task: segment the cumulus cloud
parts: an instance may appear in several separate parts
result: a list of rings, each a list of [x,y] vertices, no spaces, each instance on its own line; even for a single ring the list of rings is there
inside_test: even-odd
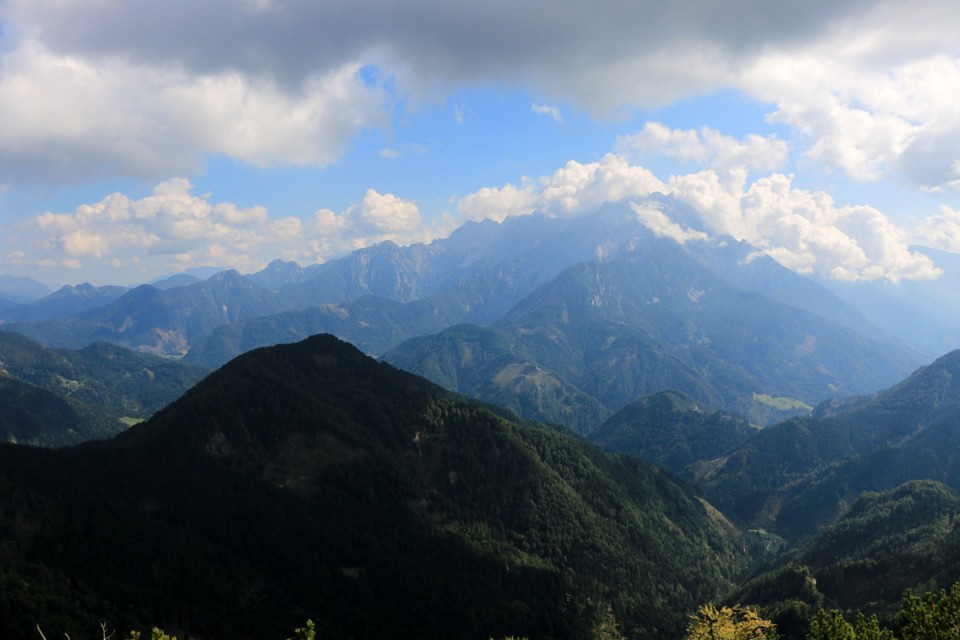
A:
[[[424,220],[417,204],[413,201],[388,193],[382,194],[374,189],[368,189],[359,203],[350,206],[338,213],[326,208],[317,210],[304,225],[303,234],[287,248],[284,258],[308,264],[324,262],[353,250],[384,241],[392,241],[401,245],[429,241],[450,230],[439,224],[429,224]]]
[[[936,278],[942,273],[925,254],[909,250],[906,233],[878,209],[866,206],[837,206],[827,193],[794,188],[791,177],[775,173],[749,182],[747,170],[741,166],[722,172],[711,169],[675,176],[664,183],[642,166],[631,164],[625,156],[610,153],[597,163],[570,162],[552,175],[501,188],[486,188],[460,199],[458,211],[468,219],[490,218],[500,220],[507,215],[523,215],[535,212],[553,216],[574,216],[595,211],[606,201],[634,200],[633,209],[641,222],[657,234],[682,243],[726,235],[748,241],[789,268],[807,274],[848,281],[923,279]],[[646,198],[653,193],[668,194],[692,208],[702,221],[706,231],[690,229],[669,218],[660,206]],[[956,232],[960,238],[960,215],[956,218]]]
[[[757,98],[776,106],[769,120],[790,125],[805,145],[804,159],[843,172],[862,182],[893,178],[931,191],[953,186],[958,176],[954,168],[960,136],[960,107],[955,98],[960,88],[960,61],[953,43],[960,34],[960,7],[951,3],[925,2],[921,6],[899,7],[894,3],[878,3],[856,26],[842,23],[827,37],[809,42],[802,46],[757,57],[745,66],[737,85]]]
[[[942,274],[927,256],[909,249],[906,234],[878,209],[866,206],[837,206],[829,195],[793,187],[791,177],[775,173],[748,184],[742,178],[724,182],[713,170],[671,178],[670,190],[673,195],[696,210],[710,230],[717,234],[728,234],[755,245],[789,268],[799,272],[838,280],[857,281],[885,279],[895,283],[905,279],[932,279]]]
[[[960,253],[960,211],[943,204],[939,213],[928,217],[921,221],[916,230],[915,234],[918,241],[933,248]]]
[[[260,254],[291,242],[299,236],[301,225],[298,218],[271,219],[262,207],[241,208],[229,203],[212,204],[207,198],[191,195],[192,185],[185,179],[172,179],[157,186],[151,195],[137,200],[115,193],[94,204],[80,206],[72,213],[44,213],[30,220],[18,233],[43,243],[46,264],[78,267],[103,262],[110,266],[162,265],[166,261],[168,270],[181,264],[228,264],[242,269],[258,263]]]
[[[769,117],[770,121],[787,124],[802,135],[807,143],[803,157],[831,169],[839,169],[859,181],[876,180],[887,174],[918,132],[918,128],[908,116],[883,101],[896,93],[885,73],[837,65],[828,52],[817,52],[803,56],[789,55],[769,56],[757,61],[745,75],[745,85],[763,99],[777,104],[777,108]],[[877,85],[887,85],[889,91],[877,91]]]
[[[423,220],[416,204],[412,201],[399,198],[392,194],[381,194],[373,189],[368,189],[360,203],[348,209],[345,216],[359,228],[363,230],[365,239],[371,236],[394,240],[401,234],[407,234],[415,232],[423,226]]]
[[[940,272],[925,254],[909,250],[906,234],[879,210],[866,206],[837,206],[828,194],[794,187],[790,176],[775,173],[750,182],[744,167],[720,173],[711,168],[661,181],[644,167],[632,163],[624,156],[610,153],[595,163],[570,162],[550,175],[499,188],[487,187],[457,200],[457,218],[448,216],[441,224],[427,224],[415,202],[370,188],[358,202],[338,213],[324,208],[305,221],[295,217],[274,218],[263,206],[241,207],[227,202],[213,203],[209,195],[194,195],[188,179],[171,179],[156,186],[150,195],[136,200],[118,192],[68,213],[42,213],[20,226],[4,229],[9,248],[2,263],[37,268],[81,268],[90,273],[100,272],[102,281],[129,283],[199,264],[215,264],[247,272],[257,270],[277,256],[307,264],[324,261],[360,247],[389,239],[400,244],[432,240],[468,219],[503,219],[509,215],[575,216],[593,212],[607,201],[633,200],[637,219],[657,234],[683,243],[727,235],[747,241],[795,271],[843,280],[899,280],[936,278]],[[925,219],[915,234],[937,247],[955,250],[960,242],[960,214],[945,206],[939,215]],[[703,230],[691,229],[672,219],[648,195],[667,194],[692,208],[702,222]]]
[[[606,154],[599,162],[585,163],[570,161],[552,175],[541,179],[541,189],[537,208],[548,215],[559,216],[577,215],[597,210],[603,203],[645,196],[655,192],[664,192],[664,184],[651,172],[642,166],[630,164],[629,160],[620,154]]]
[[[84,269],[84,274],[96,274],[102,281],[129,284],[149,279],[157,275],[198,265],[211,265],[234,268],[246,273],[257,270],[276,257],[310,264],[341,255],[357,247],[389,239],[404,243],[432,238],[432,231],[425,225],[415,203],[370,189],[359,203],[338,214],[323,208],[306,221],[293,216],[274,218],[261,206],[241,207],[227,202],[213,203],[208,195],[193,195],[190,181],[178,177],[157,185],[151,194],[138,200],[116,192],[95,203],[84,205],[69,213],[46,212],[6,230],[7,241],[26,248],[8,252],[1,263],[45,269]]]
[[[709,239],[709,235],[703,231],[687,229],[671,219],[664,213],[659,203],[647,202],[632,203],[631,207],[639,220],[659,237],[667,237],[680,244],[684,244],[689,241],[705,241]]]
[[[518,186],[510,184],[500,188],[486,187],[460,199],[457,206],[461,218],[470,220],[489,219],[500,221],[509,216],[526,215],[536,212],[558,217],[574,216],[594,211],[605,202],[645,196],[666,189],[663,183],[646,168],[630,164],[627,158],[617,154],[606,154],[600,161],[591,163],[569,162],[553,174],[536,180],[526,179]]]
[[[535,185],[529,180],[525,180],[520,187],[509,183],[503,187],[485,187],[460,199],[457,204],[458,211],[462,220],[477,220],[490,219],[499,222],[510,216],[516,216],[529,215],[536,210],[538,202]]]
[[[618,149],[643,157],[654,155],[663,155],[685,162],[724,171],[740,167],[759,172],[767,172],[779,168],[786,162],[788,154],[787,143],[774,135],[768,136],[748,135],[743,142],[709,127],[703,127],[699,130],[684,130],[672,129],[658,122],[648,122],[639,133],[618,138]]]
[[[235,72],[192,76],[177,68],[142,68],[120,59],[94,61],[54,52],[32,39],[0,57],[0,113],[4,113],[4,125],[0,130],[0,179],[18,183],[45,182],[57,183],[116,176],[153,178],[197,171],[207,154],[223,154],[253,165],[289,164],[322,166],[336,160],[359,129],[379,122],[382,96],[378,89],[365,86],[357,76],[358,66],[348,65],[310,78],[296,94],[285,93],[272,79],[245,76]]]

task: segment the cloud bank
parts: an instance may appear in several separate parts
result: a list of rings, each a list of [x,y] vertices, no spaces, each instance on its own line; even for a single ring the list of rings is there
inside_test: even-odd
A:
[[[253,165],[289,164],[323,166],[337,159],[360,128],[375,124],[382,116],[380,91],[365,86],[356,78],[357,66],[347,66],[310,78],[296,95],[288,94],[272,80],[228,72],[215,75],[191,75],[179,69],[143,68],[119,59],[94,62],[53,52],[33,41],[0,58],[0,110],[6,124],[0,128],[0,177],[12,183],[63,183],[120,176],[148,178],[198,172],[206,155],[222,154]]]
[[[0,110],[5,122],[0,139],[0,185],[78,179],[106,174],[158,178],[195,173],[209,154],[223,154],[254,165],[277,163],[324,165],[337,159],[359,129],[387,124],[397,103],[442,97],[459,87],[523,87],[542,98],[532,108],[556,119],[561,113],[549,104],[564,101],[601,116],[636,107],[663,105],[687,97],[729,88],[771,105],[770,120],[790,126],[798,152],[807,160],[865,181],[894,178],[927,190],[956,189],[960,182],[960,109],[956,97],[960,91],[960,5],[946,0],[921,0],[908,4],[879,0],[762,3],[752,0],[611,3],[600,10],[579,1],[452,3],[386,1],[234,0],[5,0],[0,3]],[[685,139],[657,140],[651,128],[635,144],[660,144],[675,154],[709,152],[710,140],[702,137],[691,149]],[[769,139],[766,153],[776,156],[777,142]]]
[[[405,245],[445,235],[467,220],[495,219],[538,213],[559,218],[594,213],[604,202],[633,201],[637,217],[656,233],[683,243],[727,236],[747,241],[797,272],[846,281],[925,279],[937,278],[941,273],[929,258],[907,246],[912,235],[938,248],[960,249],[960,214],[947,207],[922,222],[913,235],[875,208],[861,205],[838,206],[828,194],[796,188],[790,176],[775,172],[751,180],[748,166],[768,166],[781,155],[779,141],[750,138],[740,140],[710,131],[675,131],[660,125],[649,125],[626,143],[627,148],[660,146],[706,165],[699,170],[662,180],[624,154],[609,153],[594,163],[568,162],[552,174],[498,187],[486,187],[456,200],[457,211],[433,226],[425,221],[415,201],[369,189],[359,202],[339,212],[321,208],[306,222],[297,217],[272,218],[263,207],[242,208],[191,193],[192,185],[184,178],[159,183],[151,195],[136,201],[118,193],[69,213],[42,213],[12,233],[13,242],[41,250],[44,256],[34,267],[68,267],[92,271],[123,267],[128,278],[140,272],[178,270],[197,264],[228,266],[247,272],[258,270],[275,257],[306,263],[320,262],[386,239]],[[706,232],[687,230],[645,199],[652,194],[669,194],[699,215]],[[27,255],[20,249],[9,251],[5,263],[24,265]]]
[[[577,0],[469,3],[281,0],[0,0],[0,192],[26,187],[53,189],[68,182],[137,177],[158,185],[153,194],[136,201],[119,193],[64,213],[44,213],[8,233],[7,264],[140,269],[211,262],[248,270],[277,255],[310,263],[380,239],[410,242],[442,234],[463,220],[529,214],[576,215],[608,201],[666,192],[695,208],[711,232],[748,240],[797,271],[850,280],[936,277],[936,267],[905,244],[917,238],[939,247],[957,247],[957,206],[946,205],[912,231],[899,227],[873,206],[838,205],[825,193],[797,188],[784,166],[812,167],[865,183],[888,181],[955,199],[960,183],[960,4],[946,0],[773,3],[750,0],[611,3],[602,10]],[[736,138],[706,127],[676,130],[655,121],[618,140],[613,151],[590,162],[572,160],[551,174],[478,189],[454,202],[455,210],[434,227],[411,200],[370,188],[342,212],[319,208],[311,218],[275,218],[263,208],[245,208],[193,194],[189,181],[213,155],[252,165],[326,166],[337,161],[366,128],[392,126],[407,105],[443,98],[463,87],[521,89],[532,96],[531,111],[561,121],[568,106],[604,119],[726,89],[768,106],[768,120],[786,134]],[[692,166],[687,174],[657,177],[642,162],[659,155]],[[650,210],[647,221],[667,233],[678,233]],[[391,146],[380,149],[383,158],[397,158],[408,151]],[[465,106],[452,105],[455,122],[465,124]]]
[[[230,203],[213,203],[209,195],[195,195],[190,181],[179,177],[156,185],[151,195],[135,200],[117,192],[95,203],[81,206],[71,213],[44,213],[7,230],[10,244],[31,250],[9,250],[2,263],[50,270],[73,269],[106,282],[133,284],[198,265],[234,268],[243,272],[255,272],[277,257],[306,264],[321,262],[360,247],[387,240],[406,244],[430,238],[434,233],[424,225],[416,203],[369,189],[360,202],[339,213],[322,208],[306,221],[294,216],[274,218],[261,206],[242,208]],[[30,255],[44,256],[31,261]]]

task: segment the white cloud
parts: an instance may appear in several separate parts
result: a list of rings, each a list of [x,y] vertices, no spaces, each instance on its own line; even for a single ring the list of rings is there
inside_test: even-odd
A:
[[[164,273],[198,265],[215,265],[249,272],[257,270],[276,257],[308,263],[319,262],[383,240],[394,240],[404,244],[433,237],[414,202],[369,189],[359,203],[338,214],[326,209],[318,210],[308,222],[295,217],[273,218],[263,206],[241,207],[231,203],[213,203],[208,196],[193,195],[191,183],[180,177],[158,184],[150,195],[136,200],[118,192],[68,213],[44,213],[5,231],[6,240],[24,248],[7,252],[2,264],[51,270],[81,269],[103,281],[129,284],[144,281]]]
[[[441,224],[427,225],[416,202],[370,188],[359,202],[338,213],[321,208],[307,221],[294,217],[273,218],[263,206],[242,207],[226,202],[213,203],[208,195],[194,196],[189,180],[174,179],[158,184],[150,195],[136,200],[118,192],[68,213],[42,213],[21,226],[4,229],[8,247],[3,264],[46,269],[81,268],[107,282],[132,283],[198,264],[216,264],[246,272],[258,270],[276,256],[306,264],[325,261],[354,249],[389,239],[400,244],[432,240],[467,219],[502,219],[509,215],[528,215],[536,210],[550,216],[574,216],[592,212],[608,201],[634,200],[637,218],[657,234],[684,243],[727,234],[748,241],[793,270],[842,280],[919,279],[938,277],[939,271],[925,255],[908,250],[906,234],[879,210],[866,206],[837,206],[828,194],[795,188],[789,175],[774,174],[749,182],[744,168],[719,173],[709,169],[660,181],[651,172],[620,155],[608,154],[596,163],[569,162],[551,175],[499,188],[485,188],[457,200],[458,218],[448,216]],[[960,237],[960,214],[947,207],[922,223],[916,234],[938,247],[955,250]],[[683,226],[645,198],[654,193],[669,194],[691,207],[703,223],[704,231]]]
[[[806,147],[804,156],[808,161],[844,172],[863,182],[892,178],[930,191],[952,186],[957,177],[952,165],[960,158],[960,103],[955,99],[960,91],[960,62],[955,45],[960,33],[960,7],[954,3],[925,2],[900,8],[896,3],[878,3],[857,25],[841,24],[826,37],[756,58],[746,65],[737,86],[759,99],[777,106],[769,119],[791,126]]]
[[[492,187],[485,187],[460,199],[457,205],[461,220],[477,220],[490,219],[499,222],[510,216],[529,215],[536,210],[538,197],[533,184],[528,179],[520,187],[510,184],[500,188]]]
[[[709,235],[702,231],[687,229],[669,218],[656,202],[631,203],[632,209],[642,223],[659,237],[667,237],[680,244],[684,244],[689,241],[704,241],[709,240]]]
[[[918,241],[933,248],[960,253],[960,211],[942,204],[939,213],[928,217],[921,221],[915,232],[916,237]]]
[[[385,147],[380,149],[377,156],[387,159],[394,159],[411,154],[421,155],[428,152],[428,148],[424,145],[416,143],[407,143],[402,145],[398,148],[394,147]]]
[[[644,196],[666,189],[664,184],[645,168],[630,164],[625,157],[615,154],[607,154],[599,162],[583,163],[572,160],[550,176],[542,177],[536,181],[525,179],[519,187],[509,184],[501,188],[485,187],[458,200],[458,211],[462,219],[477,220],[487,218],[499,221],[508,216],[525,215],[538,211],[547,215],[562,217],[579,215],[594,211],[605,202]]]
[[[841,169],[856,180],[866,181],[877,180],[889,171],[917,133],[917,128],[908,117],[883,104],[883,96],[893,97],[898,92],[891,86],[886,92],[876,90],[876,86],[889,85],[890,81],[886,74],[837,65],[825,52],[805,56],[787,55],[769,56],[758,61],[745,75],[744,85],[761,99],[776,103],[779,107],[769,116],[770,121],[787,124],[802,135],[807,144],[804,158],[831,168]]]
[[[774,121],[788,125],[796,136],[789,141],[805,158],[866,181],[898,177],[929,190],[953,187],[960,177],[954,169],[960,138],[960,69],[955,47],[960,38],[960,4],[947,0],[768,3],[759,8],[755,0],[612,3],[601,12],[589,3],[493,0],[468,7],[417,0],[402,3],[368,0],[347,3],[205,0],[63,2],[59,0],[8,0],[0,5],[6,47],[0,55],[0,109],[5,121],[0,140],[0,180],[7,182],[77,179],[85,174],[163,177],[195,172],[207,154],[225,154],[251,164],[289,163],[322,165],[336,160],[359,128],[390,121],[380,91],[361,82],[355,72],[364,65],[376,66],[400,95],[393,105],[444,95],[456,87],[521,87],[539,98],[532,109],[556,119],[560,114],[550,102],[566,102],[606,115],[638,106],[660,106],[720,89],[741,91],[772,106]],[[663,150],[716,166],[738,162],[761,172],[780,160],[778,140],[748,138],[739,152],[699,129],[694,140],[675,131]],[[453,105],[454,121],[463,123],[463,105]]]
[[[632,135],[619,137],[617,145],[622,151],[642,157],[656,154],[668,156],[684,162],[693,163],[723,171],[741,167],[760,172],[768,172],[780,168],[787,160],[787,143],[776,136],[748,135],[743,142],[707,126],[697,130],[684,130],[672,129],[658,122],[648,122],[642,131]]]
[[[357,76],[358,67],[350,64],[310,78],[296,94],[287,93],[272,80],[228,72],[192,76],[177,68],[141,67],[119,59],[93,61],[56,53],[32,39],[0,57],[0,113],[4,113],[4,126],[0,128],[0,178],[13,182],[64,182],[118,176],[154,178],[198,170],[207,154],[223,154],[254,165],[286,164],[323,166],[337,159],[359,128],[379,123],[382,97],[377,89],[366,88]]]
[[[541,179],[541,190],[537,208],[548,215],[563,216],[577,215],[594,211],[607,201],[615,202],[629,198],[640,197],[665,190],[664,184],[648,170],[640,166],[630,164],[627,158],[617,154],[606,154],[599,162],[583,163],[572,160],[552,175]]]
[[[377,236],[383,239],[399,239],[403,233],[415,233],[423,227],[423,220],[416,204],[412,201],[399,198],[392,194],[381,194],[373,189],[368,189],[360,203],[348,209],[345,215],[352,222],[367,232],[364,242],[370,236]]]
[[[489,218],[500,220],[507,215],[524,215],[536,211],[553,216],[573,216],[595,211],[606,201],[635,200],[634,211],[642,223],[656,233],[682,243],[728,234],[753,244],[789,268],[802,273],[843,280],[879,280],[927,279],[939,277],[940,271],[926,255],[909,250],[906,234],[879,210],[866,206],[837,206],[827,193],[794,188],[791,177],[776,173],[749,182],[745,167],[733,167],[722,173],[711,169],[673,177],[664,184],[645,168],[630,164],[625,156],[609,154],[597,163],[570,162],[552,175],[501,188],[486,188],[460,199],[458,209],[462,217],[470,219]],[[691,207],[701,219],[706,231],[685,228],[644,198],[655,193],[669,194]],[[960,219],[956,222],[960,238]]]
[[[905,233],[880,211],[868,206],[836,206],[828,194],[793,188],[791,177],[776,173],[747,185],[742,179],[723,182],[713,170],[673,178],[670,183],[672,195],[695,208],[711,231],[718,234],[728,233],[760,248],[789,268],[801,272],[841,280],[870,280],[885,279],[895,283],[905,279],[929,279],[938,277],[941,273],[926,255],[908,250]]]
[[[552,119],[558,123],[563,123],[563,117],[561,112],[558,107],[544,104],[539,104],[535,103],[531,105],[531,111],[536,114],[544,115]]]
[[[184,261],[193,264],[222,264],[242,269],[258,264],[265,254],[279,246],[293,241],[299,236],[301,225],[297,218],[270,219],[263,207],[240,208],[230,203],[212,204],[207,198],[191,195],[192,184],[183,179],[172,179],[157,186],[151,195],[137,200],[115,193],[94,204],[80,206],[72,213],[57,214],[48,212],[35,217],[20,232],[37,244],[43,243],[47,264],[81,267],[86,265],[137,264],[171,268]]]

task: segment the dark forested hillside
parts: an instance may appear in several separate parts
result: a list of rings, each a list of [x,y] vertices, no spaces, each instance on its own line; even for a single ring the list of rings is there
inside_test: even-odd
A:
[[[127,426],[122,420],[120,412],[102,407],[95,407],[46,390],[16,379],[0,374],[0,442],[20,443],[47,446],[60,446],[80,443],[88,440],[108,438],[124,430]]]
[[[729,450],[749,440],[759,430],[737,415],[702,408],[688,396],[674,391],[666,391],[641,398],[623,408],[594,430],[586,434],[587,439],[607,451],[628,453],[685,477],[692,478],[695,472],[691,467],[700,461],[716,459]]]
[[[696,604],[719,597],[746,562],[740,534],[679,479],[635,459],[606,455],[569,435],[511,421],[508,417],[361,355],[355,348],[324,335],[296,344],[254,351],[230,363],[147,422],[106,443],[56,451],[0,446],[0,533],[4,539],[0,594],[4,638],[33,637],[38,621],[51,633],[85,637],[104,619],[123,629],[155,624],[199,637],[279,638],[311,616],[326,637],[592,637],[616,627],[637,638],[676,638]]]
[[[820,609],[839,609],[846,612],[877,614],[885,624],[892,625],[904,594],[948,589],[960,579],[960,497],[944,485],[933,481],[912,481],[887,492],[862,494],[838,521],[826,527],[810,540],[779,559],[776,566],[757,575],[728,598],[733,601],[759,605],[765,614],[776,619],[782,633],[801,637],[814,613]],[[949,638],[950,634],[908,637]]]
[[[725,511],[757,526],[766,526],[792,538],[800,537],[837,518],[856,497],[866,491],[885,491],[909,480],[930,479],[942,481],[954,489],[960,489],[960,464],[953,453],[960,447],[960,392],[960,352],[952,352],[918,371],[900,383],[873,396],[823,404],[808,418],[799,418],[764,429],[753,438],[715,461],[705,461],[696,477],[709,497]]]
[[[735,520],[756,531],[773,555],[767,568],[728,597],[728,601],[761,606],[786,638],[802,638],[816,612],[837,607],[852,621],[855,613],[879,614],[881,621],[892,625],[905,592],[918,593],[948,589],[960,579],[960,500],[955,493],[960,486],[960,472],[956,452],[960,450],[960,352],[953,352],[920,369],[900,383],[875,395],[823,403],[808,417],[798,417],[743,436],[735,417],[702,411],[696,403],[674,392],[657,394],[626,407],[590,436],[609,450],[629,451],[673,468],[704,488],[707,498]]]
[[[106,343],[96,343],[79,350],[45,348],[22,335],[0,331],[0,366],[7,374],[51,392],[67,396],[85,403],[107,407],[134,418],[146,418],[176,399],[208,373],[205,369],[131,350]]]
[[[80,350],[46,348],[19,334],[0,331],[0,373],[3,381],[0,428],[0,441],[59,446],[108,437],[126,428],[130,422],[145,419],[184,393],[208,372],[202,369],[104,343],[96,343]]]

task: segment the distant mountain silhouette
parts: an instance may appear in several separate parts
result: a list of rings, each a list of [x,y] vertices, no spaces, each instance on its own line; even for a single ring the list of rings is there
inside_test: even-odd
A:
[[[113,286],[95,287],[89,284],[81,284],[74,286],[65,286],[57,291],[43,297],[11,307],[0,312],[0,319],[7,322],[26,322],[52,320],[63,318],[101,307],[117,299],[128,291],[125,287]]]
[[[482,360],[472,356],[474,352],[450,337],[461,328],[449,329],[431,338],[414,339],[383,355],[388,361],[452,388],[514,409],[527,416],[558,421],[580,431],[597,426],[576,413],[587,397],[604,408],[607,415],[638,397],[666,389],[681,390],[705,405],[739,412],[762,424],[784,414],[764,398],[787,397],[811,405],[830,397],[871,391],[893,383],[912,369],[914,354],[892,343],[875,340],[809,312],[736,287],[714,275],[681,246],[667,239],[647,238],[605,263],[585,263],[570,268],[526,297],[488,329]],[[525,393],[537,396],[538,402],[523,400]],[[512,382],[518,376],[526,377],[523,386]],[[565,389],[559,396],[548,389]],[[513,396],[504,386],[518,390]]]

